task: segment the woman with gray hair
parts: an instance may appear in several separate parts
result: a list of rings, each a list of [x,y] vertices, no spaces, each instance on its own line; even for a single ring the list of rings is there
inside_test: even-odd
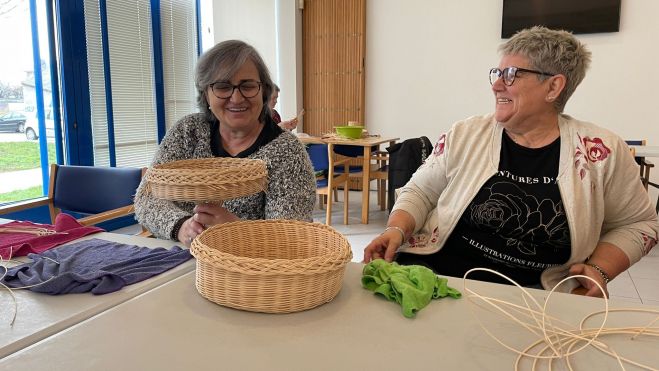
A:
[[[472,268],[483,267],[495,270],[525,286],[551,289],[561,280],[572,275],[585,275],[600,283],[606,293],[606,284],[646,254],[657,243],[659,230],[656,214],[640,181],[637,167],[624,141],[612,132],[562,113],[568,100],[584,77],[592,55],[571,33],[539,27],[519,31],[499,48],[502,54],[499,65],[488,72],[495,100],[494,114],[469,118],[453,125],[449,131],[440,136],[433,152],[402,190],[390,216],[385,231],[365,248],[364,262],[379,258],[404,264],[421,264],[429,267],[439,274],[461,277]],[[578,292],[591,296],[604,295],[591,280],[579,278],[567,281],[559,290]],[[469,278],[505,283],[509,282],[489,273],[469,274]]]
[[[201,113],[187,115],[178,121],[166,134],[153,160],[153,165],[179,160],[218,157],[251,158],[265,161],[269,180],[266,191],[257,194],[226,201],[222,204],[199,204],[162,200],[144,192],[144,182],[138,189],[135,199],[135,211],[137,220],[157,237],[181,241],[187,245],[208,226],[243,219],[287,219],[311,221],[315,198],[315,179],[311,163],[304,147],[294,135],[278,126],[272,119],[268,102],[274,86],[265,63],[253,47],[241,41],[231,40],[219,43],[201,56],[197,64],[195,79]]]

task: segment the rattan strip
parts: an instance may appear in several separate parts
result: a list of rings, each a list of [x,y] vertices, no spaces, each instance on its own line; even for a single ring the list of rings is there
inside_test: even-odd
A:
[[[243,310],[271,313],[286,313],[310,309],[332,300],[340,290],[346,265],[352,258],[350,245],[344,237],[333,229],[323,224],[280,220],[262,220],[258,221],[242,221],[215,226],[205,231],[193,241],[190,251],[197,259],[196,286],[201,295],[215,303]]]
[[[181,160],[157,165],[147,170],[145,177],[147,183],[146,190],[156,197],[177,201],[218,201],[235,198],[257,193],[265,190],[267,186],[267,169],[264,161],[260,160],[233,158],[206,158],[202,159]]]

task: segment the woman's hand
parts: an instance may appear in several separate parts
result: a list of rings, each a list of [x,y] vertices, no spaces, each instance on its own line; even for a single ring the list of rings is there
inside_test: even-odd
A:
[[[206,228],[213,225],[241,220],[236,215],[230,212],[220,204],[216,203],[204,203],[200,204],[197,204],[193,210],[194,214],[192,218]]]
[[[601,274],[594,268],[585,264],[579,263],[571,266],[569,272],[570,276],[577,275],[581,275],[589,277],[598,282],[602,287],[607,298],[609,296],[606,284]],[[600,291],[599,287],[592,281],[585,278],[577,278],[581,286],[576,288],[572,293],[588,296],[599,297],[603,297],[604,294]]]
[[[206,203],[195,205],[193,216],[184,222],[181,227],[178,234],[178,240],[180,241],[189,247],[193,239],[207,228],[213,225],[225,223],[239,220],[239,218],[234,214],[230,212],[220,204]]]
[[[191,243],[196,236],[200,234],[204,230],[204,226],[200,223],[194,220],[194,216],[187,219],[181,226],[178,233],[177,239],[185,245],[185,246],[190,247]]]
[[[368,263],[373,260],[378,259],[384,259],[388,262],[392,261],[398,248],[400,247],[403,242],[401,233],[394,229],[389,229],[374,239],[364,250],[364,256],[363,263]]]

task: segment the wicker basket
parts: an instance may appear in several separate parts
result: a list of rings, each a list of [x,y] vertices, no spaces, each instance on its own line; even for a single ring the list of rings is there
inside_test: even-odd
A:
[[[234,158],[206,158],[200,159],[181,160],[157,165],[148,169],[145,175],[147,186],[146,190],[156,197],[176,201],[207,202],[219,201],[254,194],[265,190],[267,183],[267,172],[265,163],[261,160]]]
[[[340,233],[323,224],[281,220],[260,220],[256,221],[240,221],[213,226],[198,236],[192,243],[190,251],[197,260],[196,286],[201,295],[217,304],[243,310],[270,313],[284,313],[300,311],[316,307],[332,300],[340,290],[346,264],[352,259],[350,244]]]

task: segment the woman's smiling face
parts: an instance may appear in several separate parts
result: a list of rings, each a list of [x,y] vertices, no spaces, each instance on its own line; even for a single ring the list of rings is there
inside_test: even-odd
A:
[[[551,104],[547,104],[546,98],[548,90],[546,85],[546,81],[540,81],[537,74],[527,72],[518,72],[512,85],[508,86],[504,84],[503,78],[500,78],[492,84],[492,90],[495,96],[495,119],[501,123],[505,123],[507,127],[512,127],[529,119],[533,119],[534,116],[545,114],[552,109]],[[528,69],[533,69],[530,65],[527,58],[520,55],[504,55],[502,58],[498,67],[501,70],[513,66]]]
[[[250,131],[255,125],[259,125],[259,117],[263,108],[263,89],[261,88],[256,96],[249,98],[245,98],[236,86],[245,81],[251,81],[260,82],[259,75],[256,65],[252,61],[248,59],[227,82],[235,86],[232,95],[228,98],[217,98],[213,92],[211,87],[207,87],[207,94],[210,110],[220,122],[222,125],[226,125],[230,130]]]

